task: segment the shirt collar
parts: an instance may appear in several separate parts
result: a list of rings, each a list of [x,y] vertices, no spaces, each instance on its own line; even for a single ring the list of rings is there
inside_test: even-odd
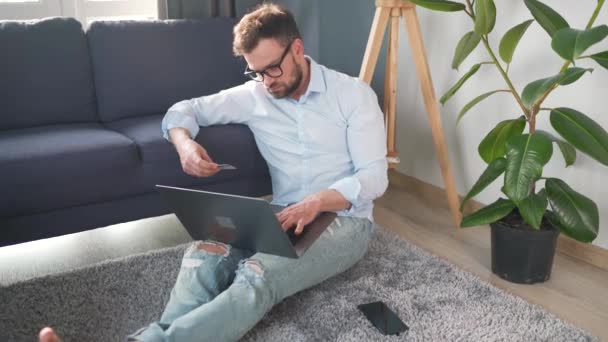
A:
[[[305,95],[307,97],[309,92],[317,92],[321,93],[326,91],[326,86],[324,76],[322,71],[320,65],[315,62],[310,56],[305,55],[305,57],[310,63],[310,79],[309,83],[308,88]]]

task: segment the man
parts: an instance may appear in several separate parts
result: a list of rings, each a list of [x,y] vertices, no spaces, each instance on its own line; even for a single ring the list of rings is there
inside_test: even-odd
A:
[[[162,122],[163,135],[174,144],[184,171],[192,176],[209,177],[221,171],[206,150],[193,139],[201,126],[231,123],[246,123],[253,133],[260,151],[267,162],[272,179],[273,203],[281,205],[294,203],[276,215],[285,230],[295,226],[296,235],[322,211],[335,211],[340,215],[300,259],[291,259],[260,253],[256,254],[214,241],[197,242],[185,253],[180,272],[161,320],[129,336],[130,341],[233,341],[239,339],[259,321],[273,306],[289,296],[319,283],[350,268],[365,254],[374,228],[372,221],[373,200],[383,194],[388,184],[384,125],[376,96],[369,86],[356,78],[325,68],[304,54],[304,46],[292,14],[275,4],[263,4],[247,15],[235,26],[233,48],[235,55],[244,57],[247,63],[246,73],[252,80],[244,84],[212,95],[179,102],[169,109]],[[40,335],[56,337],[48,330]]]

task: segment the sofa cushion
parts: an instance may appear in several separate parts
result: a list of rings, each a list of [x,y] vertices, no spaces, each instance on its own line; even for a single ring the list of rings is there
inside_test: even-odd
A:
[[[136,143],[141,160],[145,163],[151,163],[171,161],[177,161],[178,157],[171,143],[162,137],[161,122],[164,114],[157,114],[146,116],[126,119],[104,124],[108,128],[114,130],[128,137]]]
[[[150,186],[157,184],[180,186],[196,185],[255,177],[268,177],[267,165],[258,150],[253,135],[247,126],[234,124],[202,127],[196,139],[202,146],[206,148],[213,160],[218,163],[228,163],[236,166],[238,170],[222,171],[211,177],[202,178],[189,176],[183,172],[178,156],[173,146],[162,137],[161,126],[163,114],[126,119],[106,124],[107,127],[123,134],[136,142],[139,153],[143,162],[143,175],[146,183]]]
[[[105,122],[126,118],[166,112],[169,107],[180,100],[211,94],[245,82],[243,72],[245,65],[244,61],[232,55],[232,29],[236,19],[228,18],[209,18],[202,20],[130,21],[96,21],[90,25],[87,34],[93,65],[100,117]]]
[[[0,217],[6,217],[44,212],[56,209],[115,199],[146,191],[141,181],[140,164],[135,143],[128,138],[99,124],[69,124],[4,131],[0,132],[0,186],[2,192],[0,199]]]
[[[0,129],[23,128],[41,125],[84,122],[96,121],[94,87],[92,77],[92,72],[86,39],[80,23],[72,18],[49,18],[40,20],[24,21],[0,21]]]

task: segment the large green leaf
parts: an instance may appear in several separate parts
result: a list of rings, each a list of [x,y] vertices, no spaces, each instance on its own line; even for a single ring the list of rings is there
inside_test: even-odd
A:
[[[560,107],[552,110],[550,116],[550,121],[554,129],[567,141],[579,150],[607,166],[608,166],[608,133],[598,124],[593,120],[584,114],[570,108]]]
[[[486,169],[482,174],[463,199],[461,203],[460,210],[462,212],[465,202],[471,198],[478,194],[490,184],[498,177],[503,173],[506,167],[506,158],[499,158],[491,162]]]
[[[506,120],[498,123],[496,127],[489,132],[479,145],[478,150],[479,154],[484,161],[489,164],[496,159],[505,156],[505,145],[507,140],[511,137],[517,135],[521,135],[526,125],[526,121],[524,117],[520,117],[519,119]]]
[[[594,69],[590,68],[571,67],[567,69],[561,74],[562,76],[558,83],[562,86],[568,85],[575,82],[582,77],[585,72],[588,72],[592,73]]]
[[[553,36],[556,32],[563,28],[569,27],[569,25],[565,19],[554,10],[550,7],[539,1],[535,0],[524,0],[525,4],[528,8],[533,16],[540,25],[549,35],[549,36]]]
[[[580,30],[569,28],[564,28],[555,33],[552,39],[551,45],[554,51],[558,53],[563,58],[570,61],[573,61],[580,56],[588,48],[604,39],[608,34],[608,25],[602,25],[586,30]]]
[[[463,217],[460,227],[470,227],[482,225],[492,223],[497,221],[504,217],[508,214],[515,208],[515,204],[511,201],[500,197],[497,201],[467,216]]]
[[[539,231],[541,222],[548,204],[547,194],[543,188],[538,194],[532,194],[518,203],[518,209],[525,222]]]
[[[590,56],[593,59],[604,68],[608,69],[608,51],[602,51],[604,52],[597,53]]]
[[[522,100],[525,107],[530,109],[537,100],[540,99],[545,92],[559,82],[562,76],[563,75],[559,74],[551,77],[546,78],[537,80],[531,82],[525,86],[522,92]]]
[[[574,147],[569,143],[562,140],[556,137],[552,134],[543,130],[536,130],[536,133],[540,134],[544,134],[546,136],[555,143],[557,144],[564,158],[565,163],[567,167],[575,163],[576,157],[576,151]]]
[[[455,83],[455,85],[450,88],[440,99],[440,103],[443,105],[455,94],[466,81],[467,80],[478,71],[481,65],[482,64],[475,64],[464,76]]]
[[[557,84],[563,85],[567,85],[572,83],[579,79],[585,72],[594,70],[576,67],[572,67],[567,69],[563,72],[550,77],[537,80],[532,82],[525,86],[524,90],[522,92],[522,101],[527,108],[531,108],[536,101],[542,97],[545,92]]]
[[[460,11],[464,10],[466,8],[464,4],[456,2],[443,0],[408,0],[411,2],[419,6],[429,9],[439,11],[449,12]]]
[[[481,40],[481,36],[474,31],[470,31],[465,34],[460,40],[456,47],[452,62],[452,68],[457,70],[460,65],[466,58],[477,46]]]
[[[505,33],[503,37],[500,42],[499,49],[499,53],[502,59],[507,63],[511,63],[512,59],[515,49],[523,35],[527,29],[534,20],[531,19],[515,26]]]
[[[481,35],[490,33],[494,27],[495,23],[496,15],[496,8],[493,0],[477,0],[475,3],[475,26],[474,28],[475,32]]]
[[[458,124],[461,119],[470,109],[483,100],[488,97],[495,93],[500,92],[508,92],[510,91],[500,90],[495,90],[480,95],[475,98],[465,105],[460,112],[457,118],[456,124]]]
[[[548,178],[545,184],[549,201],[555,217],[548,217],[553,224],[556,217],[559,221],[558,226],[563,233],[577,240],[584,242],[591,242],[596,238],[599,228],[599,214],[597,206],[592,200],[575,191],[560,179],[554,178]]]
[[[507,166],[505,173],[505,179],[503,191],[513,202],[518,203],[530,195],[533,183],[541,177],[543,166],[550,160],[552,153],[552,142],[545,136],[541,134],[527,134],[514,136],[508,139],[506,144]]]

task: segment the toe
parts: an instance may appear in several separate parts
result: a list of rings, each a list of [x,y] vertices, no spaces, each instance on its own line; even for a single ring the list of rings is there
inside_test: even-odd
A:
[[[55,333],[50,327],[45,327],[40,331],[39,336],[39,341],[42,342],[61,342],[61,341]]]

